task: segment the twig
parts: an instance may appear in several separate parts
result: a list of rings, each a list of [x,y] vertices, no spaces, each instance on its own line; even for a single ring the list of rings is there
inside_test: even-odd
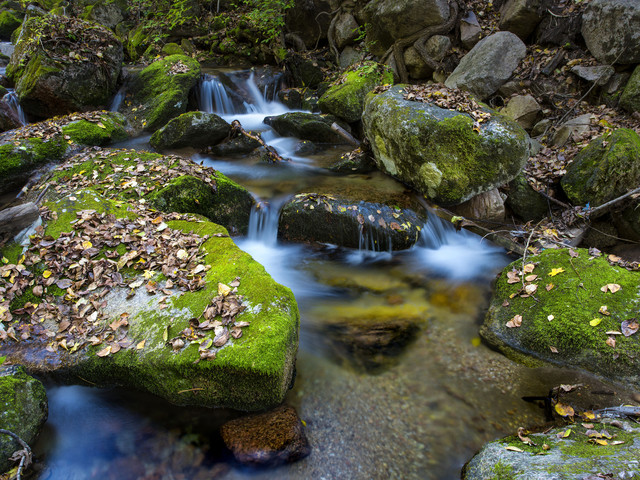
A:
[[[612,206],[633,195],[640,192],[640,186],[616,198],[596,207],[589,209],[588,213],[589,219],[597,218],[601,216],[607,212]]]
[[[540,195],[549,200],[566,209],[571,209],[571,206],[560,201],[549,195],[544,192],[537,190],[536,190]]]
[[[336,122],[332,122],[331,129],[337,133],[346,140],[353,145],[357,147],[361,146],[360,145],[360,142],[356,139],[348,132],[343,128],[339,126]]]
[[[179,394],[190,392],[198,391],[202,391],[205,390],[204,388],[200,387],[194,387],[196,388],[182,390],[177,392]]]
[[[20,444],[24,449],[14,452],[11,458],[12,460],[16,460],[20,457],[20,461],[16,475],[16,480],[21,480],[21,476],[23,469],[26,469],[32,462],[32,454],[31,449],[27,443],[25,442],[15,433],[5,429],[0,429],[0,433],[5,434],[10,436]]]
[[[238,120],[234,120],[231,124],[232,129],[231,136],[239,133],[257,142],[265,149],[268,156],[272,163],[280,162],[284,160],[277,152],[272,146],[267,145],[261,137],[256,135],[253,135],[245,130],[243,128],[241,124]]]

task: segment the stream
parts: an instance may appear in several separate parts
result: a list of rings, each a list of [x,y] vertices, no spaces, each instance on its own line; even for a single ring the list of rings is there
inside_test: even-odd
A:
[[[584,383],[594,390],[611,391],[610,387],[580,372],[555,368],[530,369],[514,363],[483,345],[477,333],[489,300],[492,277],[510,261],[504,251],[465,231],[458,231],[431,214],[417,246],[407,251],[396,252],[344,249],[332,245],[312,246],[280,243],[277,239],[278,214],[286,199],[295,193],[308,192],[339,195],[353,201],[392,202],[406,207],[426,208],[402,185],[378,171],[364,175],[333,174],[327,168],[349,149],[339,146],[325,146],[309,156],[295,153],[299,140],[279,137],[262,122],[265,116],[286,113],[286,107],[274,100],[279,80],[265,82],[252,72],[212,71],[204,75],[196,93],[200,109],[220,114],[228,123],[237,118],[246,130],[261,130],[263,139],[291,161],[274,166],[261,162],[259,156],[217,157],[186,149],[177,152],[220,171],[250,190],[260,203],[252,214],[248,236],[234,239],[239,247],[252,255],[279,282],[293,289],[302,315],[296,381],[286,398],[304,421],[313,453],[301,461],[273,469],[250,469],[235,463],[223,446],[217,430],[222,423],[238,416],[238,412],[174,406],[150,395],[86,386],[48,385],[49,419],[35,448],[38,480],[111,479],[390,479],[457,479],[462,467],[485,442],[516,432],[518,427],[543,424],[546,418],[541,408],[520,398],[529,395],[543,395],[560,383]],[[420,317],[419,330],[398,348],[370,355],[350,351],[344,329],[355,319],[374,317],[390,320]],[[147,136],[117,146],[149,150]],[[111,107],[117,109],[124,91]]]

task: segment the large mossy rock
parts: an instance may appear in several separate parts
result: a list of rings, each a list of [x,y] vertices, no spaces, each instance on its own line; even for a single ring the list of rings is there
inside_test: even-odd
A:
[[[0,193],[20,188],[37,169],[51,163],[58,163],[70,154],[85,146],[102,146],[128,138],[129,134],[126,118],[120,113],[103,111],[75,114],[25,126],[0,135]]]
[[[279,222],[278,235],[280,239],[296,242],[309,242],[332,243],[340,246],[378,251],[401,250],[410,248],[417,242],[422,227],[426,221],[426,217],[408,209],[393,208],[383,204],[364,202],[355,203],[348,200],[325,195],[311,194],[298,194],[283,207]]]
[[[0,370],[0,428],[11,431],[32,447],[38,435],[48,416],[48,403],[45,389],[40,381],[26,374],[22,366],[2,366]],[[9,435],[0,434],[0,472],[5,472],[14,465],[9,459],[13,453],[24,448]]]
[[[596,138],[586,147],[574,157],[574,161],[567,167],[567,172],[561,181],[562,188],[574,204],[583,205],[590,203],[592,207],[602,204],[638,187],[640,180],[640,136],[632,130],[620,128],[607,135]]]
[[[331,128],[331,125],[338,120],[330,115],[323,115],[301,112],[292,112],[276,116],[266,117],[263,122],[272,127],[279,135],[286,136],[293,136],[303,140],[307,140],[319,143],[330,143],[339,144],[346,143],[344,138]]]
[[[620,105],[631,114],[635,112],[640,112],[640,66],[637,66],[633,72],[624,89],[620,98]]]
[[[583,16],[581,33],[591,54],[603,64],[635,64],[640,62],[640,4],[635,0],[593,0],[588,4]]]
[[[163,127],[155,132],[150,139],[150,143],[153,148],[160,151],[176,148],[186,147],[201,148],[217,144],[229,136],[231,128],[227,122],[217,115],[212,113],[196,112],[187,112],[171,120]]]
[[[268,409],[281,403],[291,383],[297,347],[299,319],[297,305],[290,290],[274,282],[264,268],[236,246],[223,227],[190,215],[160,213],[139,202],[110,200],[91,188],[78,188],[66,197],[44,201],[46,228],[34,237],[22,263],[18,266],[22,248],[8,245],[2,252],[9,262],[1,267],[3,288],[16,268],[23,273],[11,292],[4,293],[2,316],[7,332],[0,344],[0,353],[34,373],[47,374],[68,382],[88,381],[99,386],[114,385],[150,392],[176,404],[254,410]],[[28,329],[29,341],[16,341],[8,337]],[[31,313],[43,319],[35,328],[29,328]]]
[[[552,249],[527,258],[526,264],[536,266],[522,274],[523,262],[519,260],[507,266],[497,280],[494,293],[480,333],[486,341],[512,359],[532,366],[546,363],[583,369],[614,380],[640,387],[640,333],[609,335],[611,331],[630,333],[640,305],[640,274],[609,264],[606,257],[593,257],[585,250]],[[517,316],[521,316],[521,325],[517,326]]]
[[[11,10],[4,10],[0,12],[0,40],[4,41],[8,41],[11,39],[11,35],[22,23],[21,19],[16,16],[16,12]]]
[[[488,443],[463,467],[462,480],[581,480],[603,478],[635,478],[638,473],[637,459],[640,454],[640,429],[638,425],[627,420],[602,419],[590,430],[579,423],[566,427],[556,427],[543,433],[530,433],[526,435],[535,445],[529,445],[524,443],[515,435]],[[606,437],[599,439],[606,441],[607,445],[600,445],[594,442],[594,432],[606,432]],[[613,445],[607,444],[616,440],[623,443]],[[507,450],[508,446],[517,450]],[[545,451],[543,445],[548,446]]]
[[[318,105],[323,113],[331,114],[349,123],[354,123],[361,119],[366,94],[379,85],[393,84],[393,73],[388,67],[374,62],[367,63],[345,73],[338,84],[331,87],[319,98]]]
[[[518,124],[492,111],[490,120],[480,125],[479,132],[474,130],[474,122],[469,115],[440,108],[431,104],[405,100],[402,93],[403,85],[398,85],[381,94],[369,94],[366,99],[363,120],[365,134],[371,143],[377,165],[382,170],[419,191],[437,203],[444,205],[459,204],[482,192],[491,190],[511,180],[521,171],[528,157],[528,135]]]
[[[188,103],[188,94],[191,88],[195,86],[200,76],[200,64],[192,58],[184,55],[171,55],[153,63],[140,72],[135,78],[131,89],[133,96],[132,106],[123,111],[132,123],[149,131],[154,131],[165,125],[169,120],[186,112]]]
[[[51,15],[29,17],[23,25],[20,37],[7,68],[7,76],[13,80],[20,103],[25,112],[32,118],[46,118],[78,111],[86,111],[107,106],[115,91],[123,60],[122,44],[110,30],[99,25],[68,17]]]

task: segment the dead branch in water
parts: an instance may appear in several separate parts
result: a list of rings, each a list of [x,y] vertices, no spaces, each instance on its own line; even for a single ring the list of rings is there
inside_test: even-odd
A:
[[[241,124],[238,120],[234,120],[231,124],[231,128],[232,128],[230,136],[232,137],[240,134],[259,143],[265,150],[268,157],[271,162],[274,163],[285,161],[277,152],[273,147],[266,144],[262,138],[258,135],[254,135],[244,129]]]

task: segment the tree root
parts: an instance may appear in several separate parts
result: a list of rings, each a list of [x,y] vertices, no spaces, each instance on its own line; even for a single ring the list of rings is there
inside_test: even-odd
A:
[[[232,129],[230,135],[231,138],[240,134],[244,136],[257,142],[265,149],[267,156],[271,163],[276,163],[280,162],[285,161],[277,152],[272,146],[267,145],[261,137],[257,135],[254,135],[244,129],[241,124],[238,120],[234,120],[231,124]]]
[[[16,475],[16,480],[21,480],[21,475],[24,469],[26,469],[32,462],[32,454],[31,449],[28,444],[21,439],[18,435],[8,430],[4,429],[0,429],[0,434],[5,434],[10,436],[20,444],[24,449],[14,452],[10,459],[11,460],[16,461],[20,458],[20,461]]]

